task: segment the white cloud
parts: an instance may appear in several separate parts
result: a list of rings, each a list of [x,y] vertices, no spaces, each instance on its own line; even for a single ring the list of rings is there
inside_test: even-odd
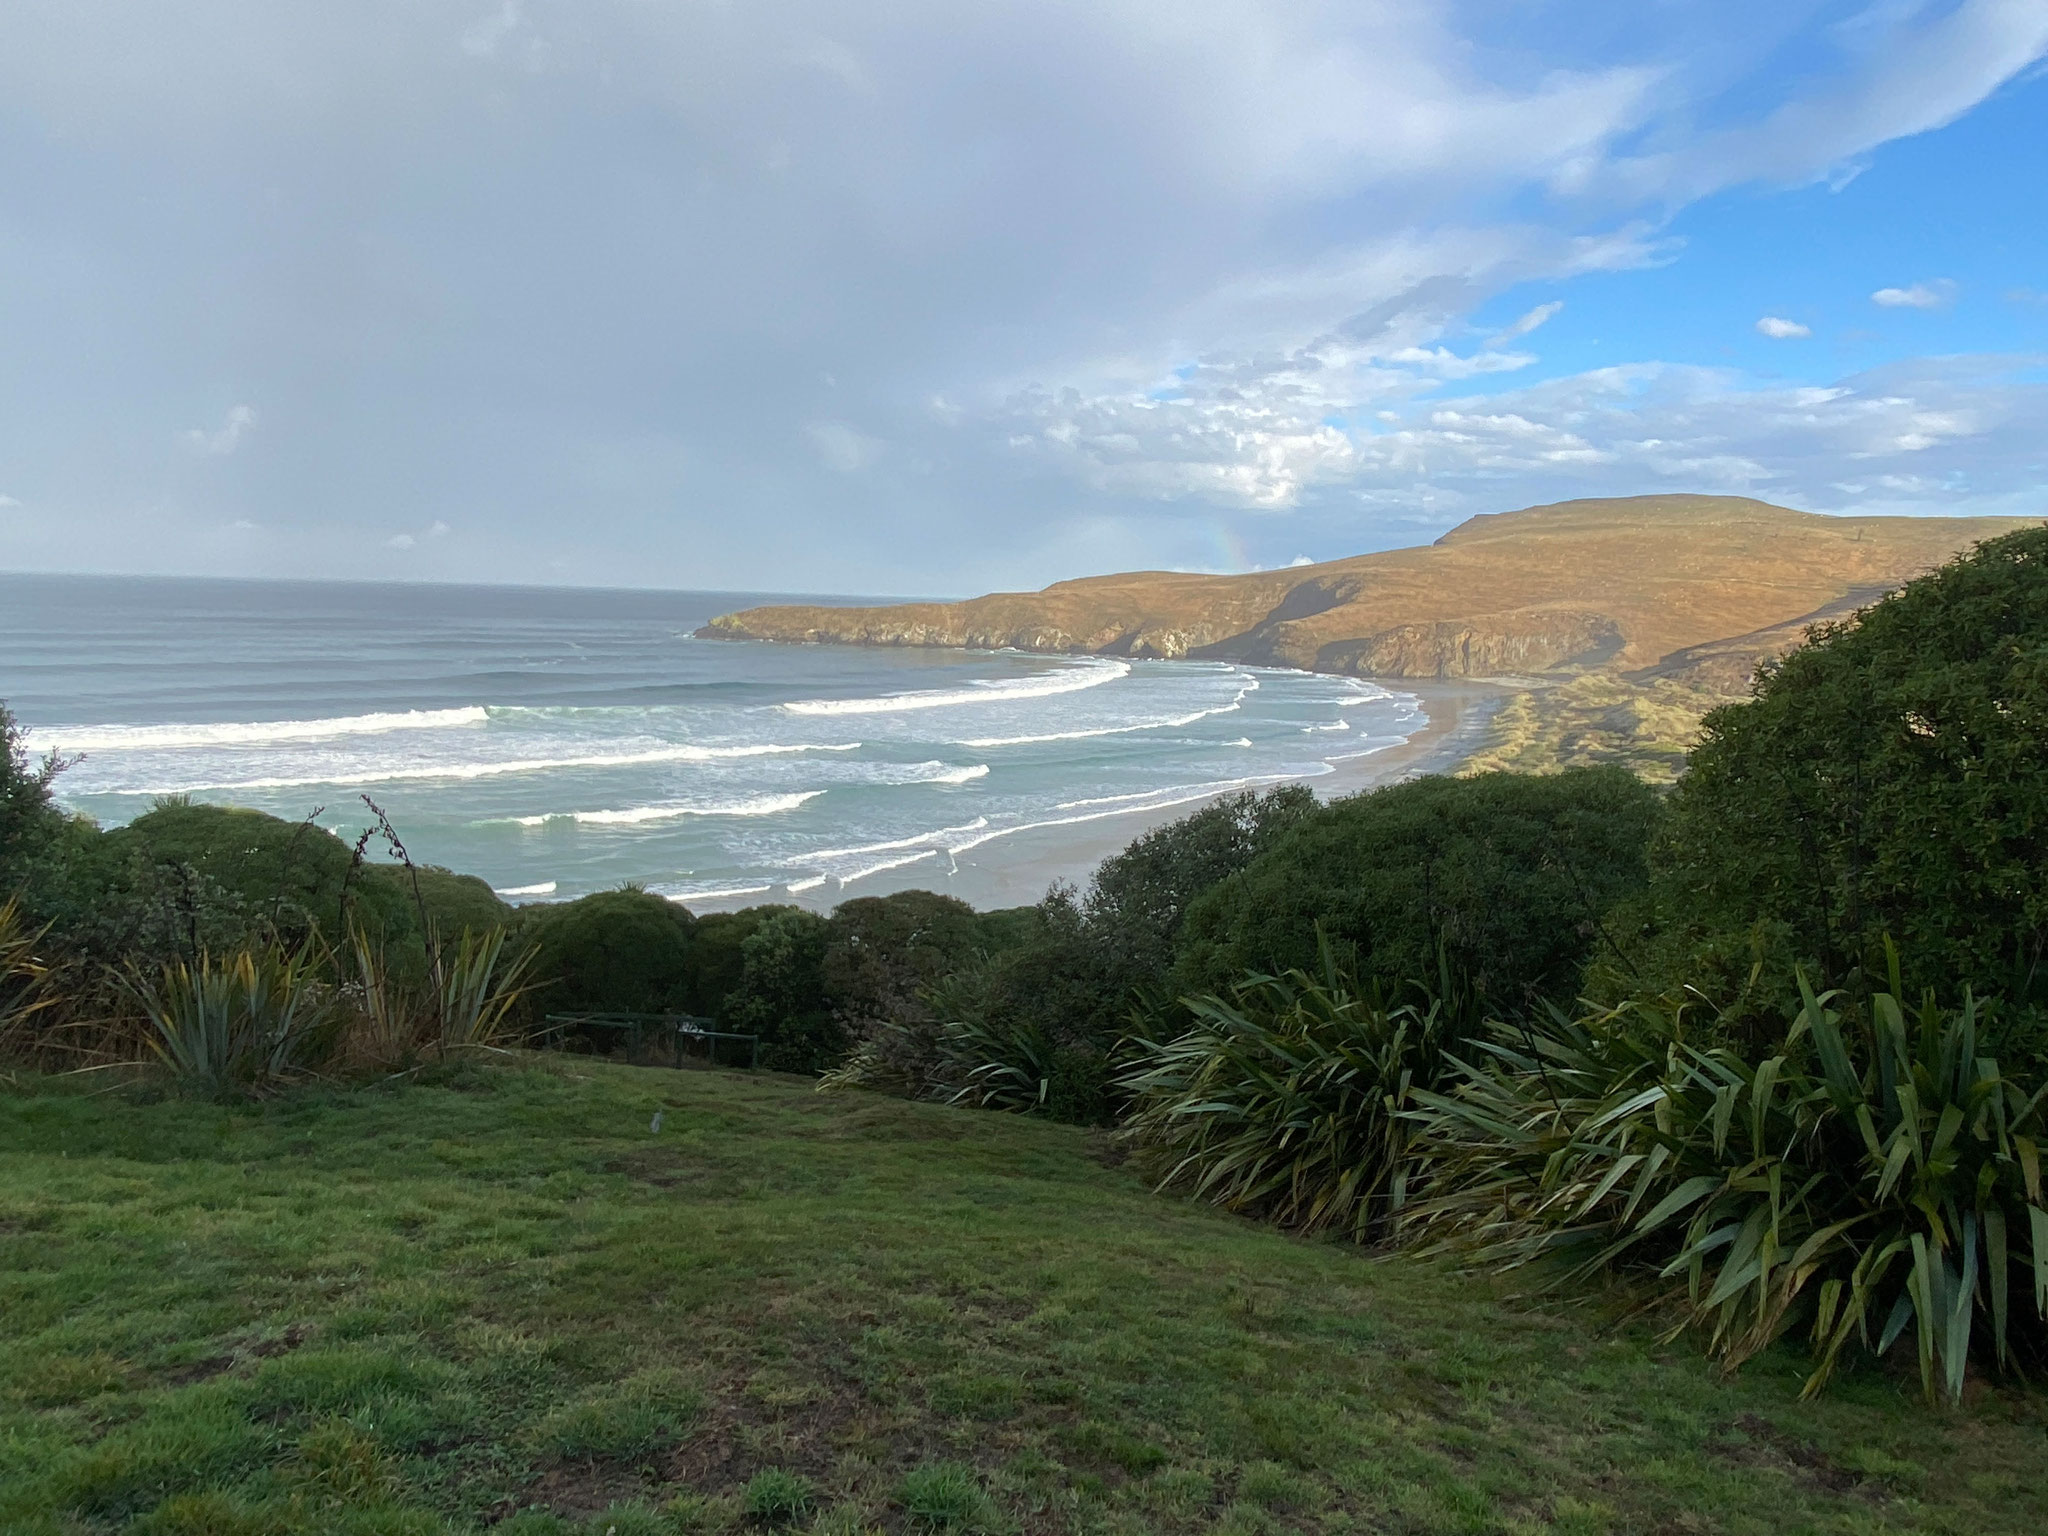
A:
[[[1915,283],[1906,287],[1884,287],[1870,294],[1871,301],[1881,307],[1931,309],[1945,306],[1953,300],[1956,285],[1951,280],[1943,279],[1928,283]]]
[[[10,510],[20,508],[23,504],[20,500],[10,495],[0,494],[0,510]]]
[[[1386,362],[1410,366],[1433,377],[1447,380],[1468,378],[1492,373],[1518,371],[1537,362],[1535,355],[1526,352],[1504,353],[1489,350],[1470,355],[1458,355],[1441,346],[1431,348],[1407,347],[1396,349],[1386,354]]]
[[[477,20],[463,32],[460,41],[461,50],[475,59],[492,57],[504,41],[520,28],[522,21],[521,9],[516,0],[503,0],[496,11]]]
[[[1299,385],[1252,395],[1220,389],[1173,402],[1066,394],[1020,398],[1004,423],[1021,453],[1099,485],[1147,495],[1335,518],[1340,529],[1363,507],[1439,507],[1448,515],[1573,496],[1692,490],[1760,495],[1816,508],[1865,506],[1917,511],[2000,510],[2038,485],[2039,440],[2048,434],[2048,385],[2027,382],[2026,373],[2048,359],[2018,357],[1926,361],[1876,370],[1823,387],[1762,384],[1727,370],[1657,363],[1608,368],[1482,397],[1433,401],[1386,369],[1348,378],[1378,393],[1345,409]],[[1407,396],[1400,409],[1366,410],[1366,406]]]
[[[1811,337],[1811,327],[1787,318],[1767,315],[1755,321],[1755,330],[1763,336],[1774,339],[1793,339]]]
[[[1316,563],[1308,554],[1298,554],[1288,562],[1290,567],[1302,567],[1312,565]]]
[[[411,533],[398,533],[385,541],[386,547],[396,550],[408,550],[415,547],[416,539]]]
[[[195,451],[210,456],[225,456],[233,453],[243,438],[255,425],[257,417],[253,408],[247,405],[236,405],[227,412],[222,427],[214,433],[192,428],[183,434],[185,442]]]
[[[452,530],[447,522],[440,520],[435,520],[428,529],[427,533],[430,538],[441,538],[450,534]]]
[[[881,442],[837,421],[819,421],[806,426],[806,435],[818,456],[827,467],[839,474],[852,474],[873,464],[880,456],[884,447]]]
[[[1789,185],[1842,181],[1868,152],[1885,143],[1949,124],[2048,53],[2048,9],[2035,0],[1966,0],[1941,8],[1905,0],[1871,5],[1858,14],[1856,28],[1837,36],[1845,46],[1836,76],[1801,80],[1801,88],[1763,115],[1715,131],[1649,140],[1678,146],[1616,159],[1588,174],[1588,183],[1611,195],[1660,196],[1677,203],[1751,181]],[[1760,26],[1755,33],[1760,42],[1778,35],[1776,28]]]
[[[1565,307],[1563,300],[1557,300],[1541,304],[1529,310],[1494,337],[1491,344],[1496,346],[1504,342],[1525,336],[1542,326]]]

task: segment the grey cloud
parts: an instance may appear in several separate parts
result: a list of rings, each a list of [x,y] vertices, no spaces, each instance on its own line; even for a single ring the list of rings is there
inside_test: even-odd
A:
[[[634,0],[205,0],[148,8],[111,0],[11,0],[0,64],[1,464],[37,518],[9,518],[0,564],[376,575],[393,524],[417,530],[407,565],[432,576],[922,590],[1016,583],[1107,565],[1189,560],[1217,507],[1351,517],[1353,533],[1437,513],[1444,495],[1401,488],[1358,410],[1541,458],[1509,427],[1410,421],[1421,394],[1525,355],[1473,344],[1463,317],[1510,284],[1663,260],[1657,219],[1688,195],[1748,177],[1806,175],[1977,98],[2025,61],[2027,8],[1976,0],[1850,42],[1835,85],[1796,82],[1731,123],[1703,123],[1816,4],[1731,0],[1705,35],[1689,17],[1634,5],[1341,4],[1334,0],[996,0],[992,3],[657,5]],[[1526,421],[1612,447],[1530,407]],[[235,400],[261,409],[238,428],[220,413]]]

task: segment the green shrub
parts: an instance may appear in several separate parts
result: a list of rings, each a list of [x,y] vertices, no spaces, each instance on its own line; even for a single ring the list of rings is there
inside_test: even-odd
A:
[[[1107,1124],[1118,1110],[1112,1058],[1136,1007],[1164,993],[1183,916],[1202,891],[1254,858],[1311,813],[1316,802],[1300,785],[1228,797],[1145,835],[1100,866],[1085,893],[1057,885],[1038,906],[982,915],[974,953],[955,956],[946,975],[925,984],[918,1008],[900,1007],[865,1024],[852,1061],[833,1081],[1037,1114],[1072,1123]]]
[[[1894,986],[1845,1022],[1835,993],[1805,996],[1772,1054],[1753,1060],[1727,1044],[1697,1044],[1681,1011],[1640,1003],[1578,1021],[1560,1012],[1516,1030],[1500,1029],[1449,1093],[1418,1093],[1417,1119],[1433,1182],[1431,1195],[1406,1218],[1410,1238],[1453,1245],[1496,1267],[1556,1260],[1567,1283],[1610,1269],[1647,1278],[1731,1369],[1802,1326],[1818,1358],[1806,1392],[1818,1392],[1850,1347],[1883,1352],[1911,1327],[1927,1396],[1959,1397],[1972,1348],[2003,1368],[2022,1329],[2038,1349],[2048,1312],[2048,1215],[2037,1149],[2048,1119],[2048,1084],[2006,1075],[1979,1047],[1977,1002],[1906,1010]]]
[[[517,931],[517,939],[532,946],[531,980],[533,1006],[543,1012],[663,1012],[685,1007],[691,977],[694,918],[680,906],[645,891],[624,889],[597,893],[569,902],[530,909]]]
[[[63,765],[53,756],[32,764],[24,747],[19,725],[4,703],[0,703],[0,902],[15,894],[29,878],[33,866],[43,859],[50,845],[59,837],[65,817],[52,801],[51,786]]]
[[[779,1525],[794,1523],[810,1511],[814,1501],[814,1489],[807,1479],[780,1468],[766,1468],[754,1475],[744,1487],[742,1501],[746,1514],[758,1523]]]
[[[1244,869],[1289,831],[1314,819],[1321,810],[1311,789],[1289,784],[1261,794],[1249,791],[1217,801],[1138,838],[1098,867],[1083,904],[1088,927],[1117,970],[1128,973],[1128,986],[1157,985],[1174,966],[1176,941],[1192,903],[1220,882]]]
[[[930,1058],[925,1065],[926,1096],[988,1109],[1040,1114],[1068,1124],[1104,1124],[1112,1117],[1113,1104],[1109,1093],[1110,1061],[1108,1052],[1073,1031],[1057,1029],[1032,1012],[1003,1005],[1012,977],[990,978],[1003,961],[979,956],[926,994],[941,1020],[923,1044]]]
[[[830,1006],[853,1029],[860,1032],[876,1021],[912,1022],[930,1019],[920,994],[985,947],[984,923],[971,907],[954,897],[914,890],[844,902],[828,917],[821,983]]]
[[[1393,1007],[1338,968],[1327,947],[1320,977],[1298,972],[1245,978],[1226,998],[1210,995],[1183,1000],[1193,1026],[1171,1037],[1130,1041],[1129,1067],[1119,1084],[1131,1100],[1121,1133],[1161,1172],[1160,1187],[1178,1187],[1230,1209],[1254,1212],[1305,1231],[1335,1230],[1361,1241],[1373,1236],[1405,1199],[1409,1178],[1411,1125],[1401,1114],[1416,1089],[1432,1085],[1472,1024],[1468,1002],[1446,984],[1442,997]],[[1178,1010],[1159,1017],[1177,1022]]]
[[[741,944],[741,974],[737,985],[726,996],[720,1017],[726,1028],[760,1036],[760,1066],[773,1070],[814,1074],[834,1064],[844,1055],[848,1043],[845,1028],[833,1017],[824,993],[824,960],[829,936],[828,921],[814,913],[791,907],[768,909]]]
[[[727,1016],[727,1000],[740,985],[744,972],[746,940],[774,913],[790,909],[783,905],[769,905],[705,915],[695,921],[687,998],[688,1012],[721,1019]]]
[[[1319,927],[1365,978],[1389,987],[1436,971],[1440,947],[1492,1009],[1516,1011],[1535,997],[1572,995],[1583,963],[1602,941],[1601,917],[1616,901],[1641,889],[1647,878],[1645,848],[1660,811],[1656,794],[1619,767],[1599,767],[1543,776],[1491,773],[1464,779],[1425,778],[1333,802],[1293,826],[1240,872],[1223,880],[1191,904],[1179,942],[1176,979],[1184,992],[1219,992],[1244,975],[1316,970]]]
[[[1992,540],[1844,622],[1816,628],[1808,643],[1759,675],[1752,700],[1709,714],[1656,851],[1650,919],[1655,984],[1693,982],[1724,998],[1741,989],[1757,959],[1766,962],[1755,1009],[1758,1022],[1799,1005],[1792,971],[1805,964],[1824,986],[1882,987],[1886,935],[1906,954],[1908,987],[1971,985],[2023,1012],[2048,1007],[2048,702],[2048,530],[2031,529]]]

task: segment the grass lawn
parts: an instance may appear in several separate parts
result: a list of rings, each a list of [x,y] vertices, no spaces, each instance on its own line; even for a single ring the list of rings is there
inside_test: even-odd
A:
[[[1958,1413],[1922,1409],[1913,1379],[1851,1373],[1819,1404],[1796,1401],[1804,1360],[1789,1350],[1728,1382],[1688,1351],[1586,1309],[1512,1301],[1503,1287],[1418,1261],[1379,1262],[1154,1195],[1093,1134],[1004,1116],[813,1091],[793,1079],[556,1062],[459,1070],[436,1082],[224,1106],[27,1082],[0,1094],[0,1531],[20,1532],[284,1533],[741,1531],[789,1524],[820,1531],[2039,1532],[2048,1524],[2048,1399],[1977,1389]]]

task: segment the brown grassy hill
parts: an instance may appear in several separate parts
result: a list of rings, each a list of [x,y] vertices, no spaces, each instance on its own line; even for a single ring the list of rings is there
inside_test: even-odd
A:
[[[1758,658],[1788,649],[1811,621],[1850,611],[1982,539],[2032,520],[1821,516],[1742,498],[1676,495],[1568,502],[1470,519],[1431,544],[1278,571],[1228,577],[1146,572],[1063,581],[1038,592],[996,594],[966,601],[866,608],[764,607],[716,618],[705,636],[881,645],[971,646],[1148,657],[1211,657],[1389,678],[1572,676],[1596,669],[1722,692],[1740,688]]]

